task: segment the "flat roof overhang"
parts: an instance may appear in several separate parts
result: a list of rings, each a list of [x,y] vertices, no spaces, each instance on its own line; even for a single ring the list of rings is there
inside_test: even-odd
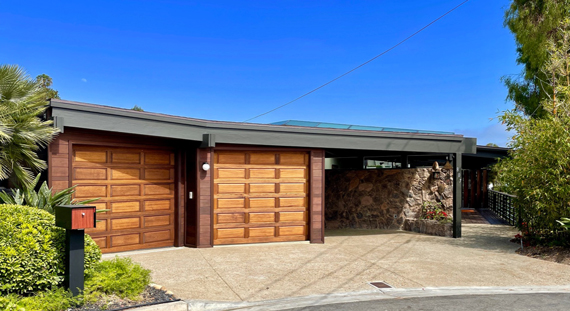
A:
[[[133,111],[133,110],[75,102],[56,99],[51,99],[49,105],[55,126],[63,130],[67,127],[160,137],[193,141],[204,141],[204,135],[209,134],[211,146],[218,143],[269,146],[334,149],[373,150],[408,152],[457,153],[475,154],[477,150],[476,139],[455,135],[383,132],[273,125],[203,120],[155,113]]]

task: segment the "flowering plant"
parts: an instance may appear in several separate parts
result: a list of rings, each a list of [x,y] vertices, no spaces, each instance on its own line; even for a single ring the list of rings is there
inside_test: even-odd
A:
[[[441,203],[437,202],[424,202],[420,216],[421,219],[436,220],[440,222],[447,222],[450,220],[449,216],[442,208],[442,207]]]

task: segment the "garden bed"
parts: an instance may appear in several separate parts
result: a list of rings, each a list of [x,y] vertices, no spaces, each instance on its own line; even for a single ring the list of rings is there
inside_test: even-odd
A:
[[[69,311],[87,311],[110,310],[120,310],[124,308],[130,309],[139,306],[177,301],[178,299],[175,298],[172,293],[164,290],[159,286],[147,286],[145,290],[140,295],[138,300],[132,300],[127,298],[123,298],[113,295],[106,296],[95,303],[90,303],[78,308],[69,309]]]
[[[546,246],[527,246],[522,249],[520,247],[516,252],[521,255],[524,255],[529,257],[563,264],[570,265],[570,248],[563,247],[557,246],[550,247]]]
[[[453,237],[453,229],[451,223],[441,223],[437,220],[417,219],[405,219],[403,226],[403,230],[415,232],[429,235],[449,237]]]

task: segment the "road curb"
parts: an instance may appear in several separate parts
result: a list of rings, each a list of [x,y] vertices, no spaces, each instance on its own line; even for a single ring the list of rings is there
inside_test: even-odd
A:
[[[174,302],[171,302],[154,305],[146,306],[137,308],[129,309],[127,310],[140,311],[187,311],[188,309],[188,302],[184,301],[178,301]]]
[[[467,295],[499,295],[512,294],[543,293],[566,293],[570,294],[570,285],[564,286],[524,286],[502,287],[433,287],[402,289],[398,288],[383,289],[345,293],[338,293],[287,298],[254,302],[221,302],[194,300],[188,301],[188,310],[195,311],[212,311],[235,310],[259,311],[266,310],[279,310],[331,304],[388,299],[400,299],[420,297],[433,297]]]

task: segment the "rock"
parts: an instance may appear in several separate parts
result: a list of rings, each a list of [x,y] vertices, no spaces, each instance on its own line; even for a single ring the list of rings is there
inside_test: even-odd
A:
[[[358,188],[359,191],[365,191],[367,192],[373,189],[373,184],[371,183],[363,183],[359,185]]]
[[[361,198],[361,205],[365,206],[370,205],[374,203],[373,199],[369,196],[366,196]]]

